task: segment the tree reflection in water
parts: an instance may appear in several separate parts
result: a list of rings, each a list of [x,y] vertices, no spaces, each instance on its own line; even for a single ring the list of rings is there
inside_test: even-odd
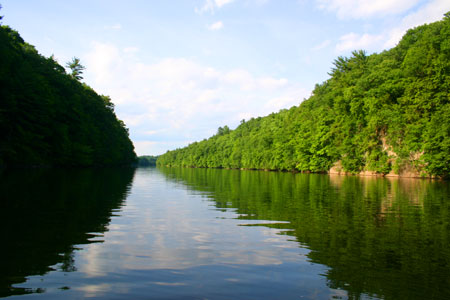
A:
[[[393,299],[442,299],[450,296],[450,219],[449,186],[448,182],[411,179],[398,179],[270,172],[211,169],[160,168],[169,179],[185,183],[191,190],[207,191],[217,208],[234,208],[241,219],[287,221],[288,224],[278,223],[265,226],[294,230],[282,233],[294,235],[300,246],[309,248],[308,258],[313,262],[328,266],[329,270],[325,275],[330,288],[347,290],[349,299],[359,299],[362,295]]]
[[[56,268],[66,272],[76,271],[72,255],[78,245],[101,242],[102,233],[106,231],[111,217],[115,213],[119,211],[128,193],[134,174],[134,168],[120,168],[118,169],[75,169],[69,170],[47,169],[6,171],[0,174],[0,230],[2,241],[0,249],[1,264],[0,285],[0,297],[37,292],[45,292],[43,288],[33,289],[17,288],[12,285],[25,282],[27,276],[42,275]]]

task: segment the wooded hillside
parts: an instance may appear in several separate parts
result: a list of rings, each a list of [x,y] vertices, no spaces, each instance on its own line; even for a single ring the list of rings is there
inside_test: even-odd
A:
[[[133,145],[128,136],[128,130],[123,122],[118,120],[114,112],[114,106],[109,97],[99,95],[87,85],[80,82],[79,74],[67,74],[64,68],[56,62],[53,57],[47,58],[39,54],[34,47],[26,43],[17,32],[6,26],[0,26],[0,165],[13,166],[47,165],[80,166],[126,164],[133,162],[136,158]]]
[[[338,57],[327,81],[316,85],[311,97],[295,107],[266,116],[244,121],[234,130],[219,128],[218,133],[207,140],[193,143],[185,148],[169,151],[158,158],[158,165],[239,168],[326,172],[330,171],[355,173],[366,172],[384,174],[411,174],[417,176],[450,176],[450,13],[446,13],[443,20],[409,30],[396,47],[378,54],[367,55],[364,51],[354,51],[351,57]]]

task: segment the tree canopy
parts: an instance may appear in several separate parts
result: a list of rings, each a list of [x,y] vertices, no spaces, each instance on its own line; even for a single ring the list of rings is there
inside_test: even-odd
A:
[[[128,164],[135,161],[134,147],[128,136],[128,130],[123,122],[118,120],[114,112],[114,107],[109,97],[99,95],[87,85],[79,82],[81,73],[84,68],[75,57],[72,62],[72,74],[67,74],[65,70],[53,57],[47,58],[39,54],[34,47],[23,40],[18,33],[7,26],[0,26],[0,33],[0,140],[0,165],[14,166],[43,165],[83,166],[121,164]]]
[[[146,155],[148,156],[139,156],[138,159],[137,165],[140,167],[152,167],[156,166],[157,156],[150,156]]]
[[[71,61],[66,64],[67,67],[72,71],[70,75],[71,75],[73,79],[80,80],[84,78],[81,75],[85,69],[85,67],[80,63],[80,59],[76,57],[73,57]]]
[[[207,140],[192,143],[187,147],[168,152],[158,158],[158,164],[203,167],[291,170],[314,172],[326,172],[335,167],[345,172],[356,173],[367,171],[381,174],[410,172],[424,176],[450,176],[450,20],[448,12],[443,20],[409,30],[396,47],[378,54],[367,55],[365,51],[354,51],[350,57],[338,57],[335,61],[328,80],[316,86],[310,98],[303,101],[300,105],[266,116],[244,121],[234,130],[225,131],[220,127],[218,133]]]

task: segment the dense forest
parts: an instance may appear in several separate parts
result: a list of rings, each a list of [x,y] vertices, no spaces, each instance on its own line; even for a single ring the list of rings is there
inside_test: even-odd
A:
[[[139,156],[137,161],[137,165],[140,167],[152,167],[156,166],[156,162],[158,157],[156,156],[152,156],[146,155],[144,156]]]
[[[219,129],[216,135],[200,142],[195,142],[184,148],[168,152],[158,158],[158,164],[172,166],[193,166],[198,167],[291,170],[310,172],[331,172],[391,174],[409,174],[413,176],[430,176],[449,177],[450,170],[450,12],[442,20],[411,29],[406,33],[396,47],[378,54],[367,55],[364,51],[354,51],[350,57],[338,57],[335,61],[328,80],[316,86],[310,98],[305,100],[299,105],[267,116],[243,120],[235,130],[230,130],[227,126]]]
[[[46,58],[39,54],[33,46],[25,42],[18,33],[7,26],[0,26],[0,35],[0,166],[80,166],[129,164],[135,161],[134,147],[128,136],[128,130],[123,122],[116,117],[113,104],[108,96],[99,95],[91,88],[80,81],[83,67],[77,58],[67,65],[73,70],[70,74],[52,57]]]

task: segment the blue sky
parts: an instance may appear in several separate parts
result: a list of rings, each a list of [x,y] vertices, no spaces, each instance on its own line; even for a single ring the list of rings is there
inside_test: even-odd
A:
[[[352,50],[365,49],[369,54],[394,47],[407,29],[442,19],[444,13],[450,10],[450,0],[440,0],[208,0],[149,1],[82,0],[72,1],[50,0],[0,0],[4,24],[16,29],[28,43],[33,44],[43,56],[54,55],[62,66],[76,55],[86,67],[83,80],[99,93],[111,96],[116,106],[116,114],[127,124],[138,155],[151,154],[156,155],[209,137],[216,132],[218,127],[227,125],[235,129],[240,120],[264,115],[297,105],[310,95],[315,84],[326,80],[334,59],[339,56],[349,56]]]

